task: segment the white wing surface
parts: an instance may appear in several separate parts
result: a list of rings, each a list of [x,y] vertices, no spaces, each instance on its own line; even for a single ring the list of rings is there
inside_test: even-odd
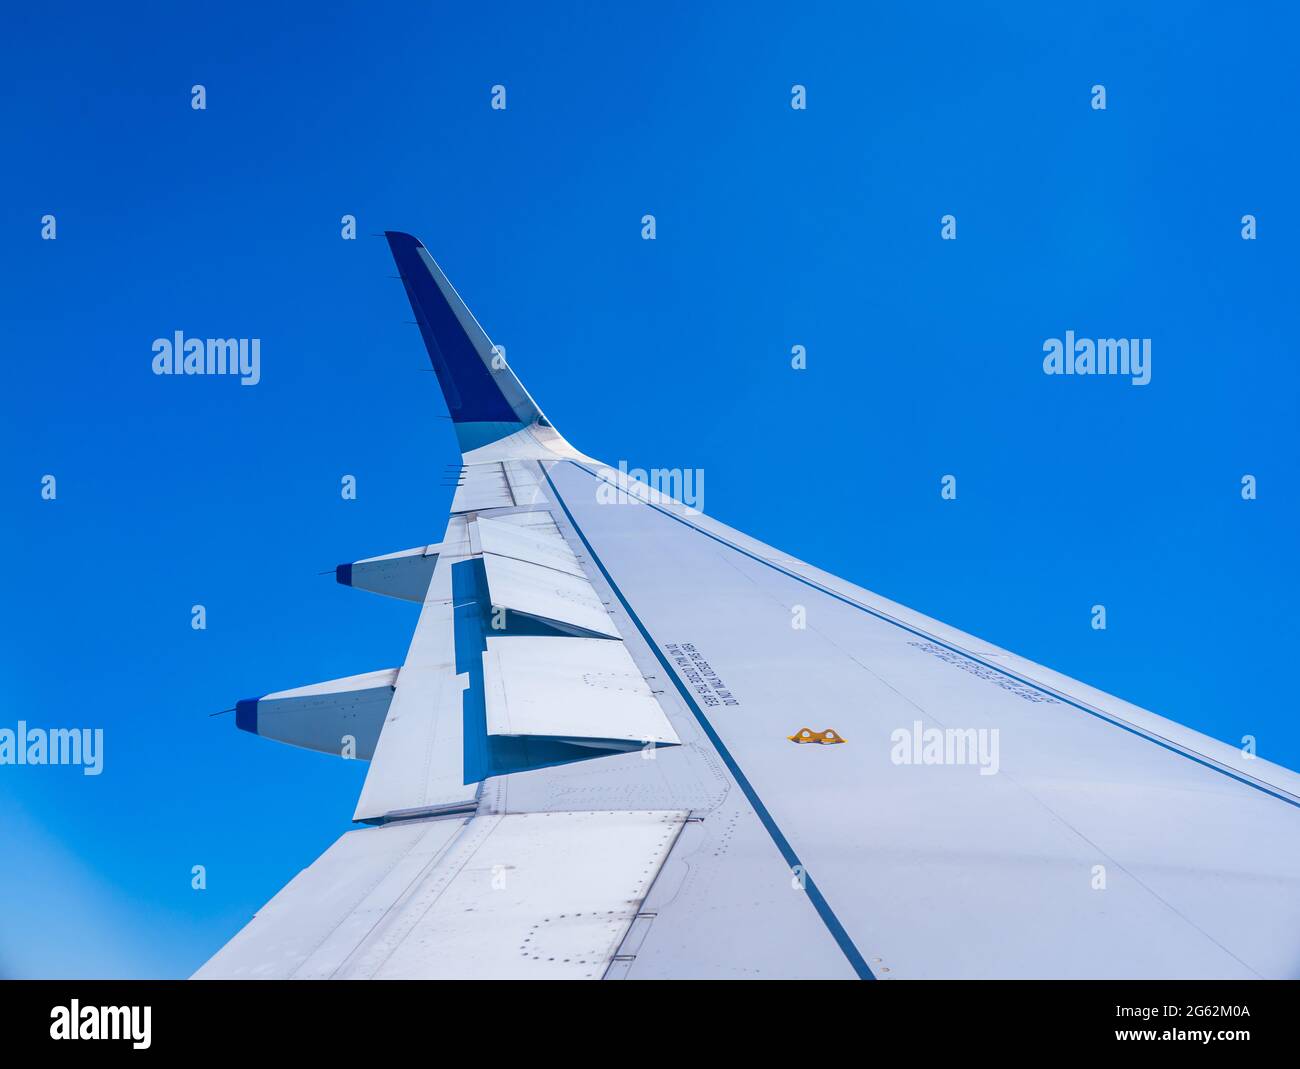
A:
[[[551,427],[418,240],[390,232],[390,244],[463,448],[462,480],[441,542],[340,567],[339,581],[424,603],[416,632],[401,669],[241,703],[240,727],[318,750],[362,724],[373,755],[354,820],[377,826],[348,833],[282,891],[196,974],[200,977],[816,977],[849,978],[1140,977],[1295,977],[1300,975],[1300,777],[922,616],[756,542],[575,451]]]

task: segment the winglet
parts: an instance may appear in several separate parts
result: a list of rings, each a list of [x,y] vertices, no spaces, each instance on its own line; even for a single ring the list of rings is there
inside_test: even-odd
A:
[[[542,413],[421,242],[407,233],[384,231],[448,408],[463,452],[468,452],[533,425],[550,427]]]

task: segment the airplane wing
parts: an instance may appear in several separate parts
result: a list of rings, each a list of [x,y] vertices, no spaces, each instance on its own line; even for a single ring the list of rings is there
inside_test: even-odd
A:
[[[417,239],[386,234],[463,449],[462,477],[440,542],[339,566],[340,583],[423,603],[418,625],[402,666],[239,703],[240,729],[371,763],[350,831],[295,878],[195,975],[200,978],[692,978],[1297,977],[1300,973],[1300,776],[957,631],[770,548],[573,449],[550,424]]]

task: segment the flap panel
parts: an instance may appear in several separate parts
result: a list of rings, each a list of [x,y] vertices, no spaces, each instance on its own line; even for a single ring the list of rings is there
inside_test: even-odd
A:
[[[492,606],[526,614],[545,621],[566,624],[592,634],[618,638],[620,633],[588,579],[548,567],[491,553],[484,553],[483,559]]]
[[[476,522],[481,551],[532,563],[567,573],[585,580],[586,576],[579,562],[553,522],[548,527],[536,524],[527,526],[506,522],[506,518],[480,518]]]
[[[622,642],[580,638],[527,636],[488,638],[484,660],[487,726],[489,735],[552,737],[604,748],[627,748],[648,743],[675,745],[680,741]]]

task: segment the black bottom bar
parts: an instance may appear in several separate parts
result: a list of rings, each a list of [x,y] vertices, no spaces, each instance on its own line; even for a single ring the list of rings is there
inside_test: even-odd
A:
[[[0,1023],[8,1052],[54,1053],[58,1047],[96,1053],[113,1047],[135,1054],[278,1054],[365,1055],[374,1066],[419,1052],[429,1058],[507,1053],[513,1058],[568,1059],[612,1041],[611,1053],[634,1048],[640,1058],[678,1059],[712,1047],[752,1040],[803,1055],[826,1052],[826,1043],[853,1044],[869,1059],[885,1043],[899,1054],[1083,1052],[1124,1048],[1212,1048],[1218,1056],[1243,1046],[1256,1053],[1292,1044],[1297,1034],[1297,986],[1287,982],[887,982],[863,985],[758,983],[719,993],[714,984],[640,984],[634,994],[626,984],[554,985],[395,982],[289,983],[150,981],[12,981],[0,985]]]

